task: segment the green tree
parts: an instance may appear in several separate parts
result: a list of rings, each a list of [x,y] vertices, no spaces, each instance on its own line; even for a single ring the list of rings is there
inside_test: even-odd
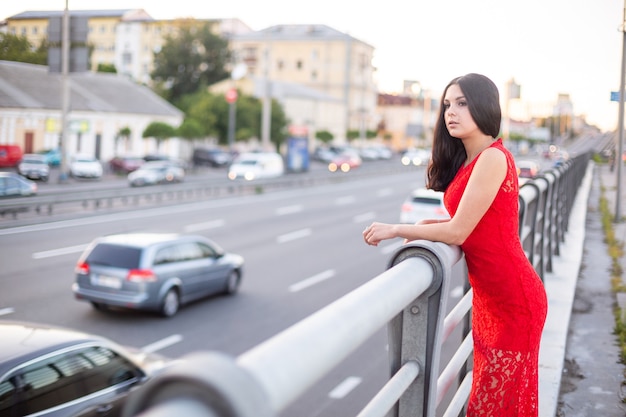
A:
[[[191,119],[196,121],[201,128],[204,135],[219,137],[218,127],[217,127],[220,117],[223,117],[223,110],[219,109],[220,101],[215,95],[204,91],[183,97],[184,106],[180,107],[186,114],[186,119]]]
[[[199,139],[205,136],[203,127],[201,123],[197,120],[192,118],[186,117],[183,123],[177,128],[178,136],[190,140]]]
[[[152,122],[147,126],[142,135],[143,138],[155,138],[157,142],[157,152],[160,148],[160,146],[163,141],[175,136],[176,134],[176,129],[170,125],[166,123],[160,122]]]
[[[349,141],[351,141],[355,139],[360,138],[361,135],[360,130],[348,130],[347,133],[347,137]],[[371,139],[377,137],[377,131],[373,130],[366,130],[365,134],[365,138],[367,139]]]
[[[349,130],[346,132],[346,136],[349,142],[360,137],[360,131],[358,130]]]
[[[119,129],[115,138],[115,150],[117,151],[118,140],[123,139],[125,142],[125,146],[129,145],[128,144],[128,141],[132,133],[130,127],[126,126]]]
[[[197,92],[180,97],[176,102],[176,106],[187,115],[185,122],[192,120],[200,126],[204,136],[212,136],[218,139],[218,144],[227,145],[228,141],[229,106],[223,94],[214,94],[204,91]],[[235,141],[245,141],[254,137],[261,138],[262,104],[260,100],[252,96],[239,93],[235,106]],[[277,101],[273,101],[270,134],[272,142],[277,146],[283,143],[286,137],[287,127],[287,119],[283,108]]]
[[[282,106],[276,100],[272,100],[272,104],[271,123],[270,134],[272,143],[274,143],[278,152],[281,146],[285,141],[287,137],[288,133],[288,126],[289,122]]]
[[[35,49],[25,36],[19,36],[8,33],[0,33],[0,60],[30,63],[34,64],[45,65],[47,64],[47,43],[44,41]]]
[[[97,68],[97,72],[110,73],[117,73],[117,71],[115,65],[113,64],[99,63]]]
[[[334,138],[334,135],[330,132],[326,130],[318,130],[320,131],[316,131],[315,135],[316,139],[320,140],[322,143],[327,144],[331,142]]]
[[[190,22],[187,26],[182,26],[176,34],[166,37],[165,43],[162,48],[154,57],[154,70],[151,77],[157,84],[162,95],[172,103],[184,95],[195,92],[202,88],[228,78],[230,74],[226,68],[231,56],[227,40],[213,33],[211,28],[212,24],[204,22],[201,24]]]

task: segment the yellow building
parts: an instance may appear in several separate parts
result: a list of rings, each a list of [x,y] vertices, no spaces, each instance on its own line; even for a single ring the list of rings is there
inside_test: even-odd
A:
[[[88,31],[87,44],[93,48],[91,56],[91,69],[96,70],[99,64],[111,64],[115,63],[116,43],[116,29],[119,22],[125,19],[135,19],[153,20],[145,11],[138,9],[123,9],[121,10],[70,10],[70,17],[86,17],[88,21]],[[48,19],[62,17],[64,12],[60,11],[28,11],[6,18],[6,32],[20,36],[25,36],[34,47],[38,47],[47,36],[48,30]]]
[[[338,141],[345,141],[347,130],[356,130],[362,134],[367,130],[375,130],[378,123],[376,113],[377,88],[374,82],[374,69],[372,62],[374,47],[351,36],[324,25],[278,25],[259,31],[237,35],[230,37],[230,46],[239,62],[245,63],[251,76],[258,78],[299,84],[339,100],[343,106],[341,127],[331,129],[327,126],[314,126],[316,130],[330,130]],[[299,121],[306,124],[306,120]]]
[[[238,19],[197,20],[189,18],[165,20],[154,20],[144,9],[122,9],[118,10],[69,10],[70,17],[86,17],[88,21],[88,31],[87,44],[92,48],[90,66],[90,70],[97,70],[99,64],[115,65],[118,73],[124,74],[141,83],[150,84],[150,74],[153,69],[154,53],[160,51],[167,35],[172,35],[181,27],[211,22],[217,34],[228,37],[234,34],[252,32],[250,28]],[[7,18],[5,31],[12,34],[26,37],[34,47],[38,47],[48,36],[48,19],[62,17],[64,12],[59,11],[26,11]]]

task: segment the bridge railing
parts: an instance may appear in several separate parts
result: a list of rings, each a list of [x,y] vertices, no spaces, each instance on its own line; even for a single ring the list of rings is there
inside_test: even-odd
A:
[[[124,415],[150,417],[177,415],[192,417],[275,417],[385,325],[388,329],[390,374],[388,381],[356,417],[432,417],[441,413],[445,417],[457,417],[463,412],[470,390],[472,375],[468,369],[472,352],[472,341],[468,318],[471,312],[472,292],[468,285],[462,299],[448,310],[446,305],[452,279],[467,279],[463,254],[459,247],[426,241],[415,241],[403,245],[391,256],[387,270],[353,291],[282,332],[237,357],[233,357],[217,352],[193,354],[153,379],[132,395],[124,410]],[[590,154],[579,156],[523,185],[520,190],[520,237],[527,255],[541,277],[552,268],[551,258],[557,254],[567,232],[569,212],[585,173]],[[442,361],[442,347],[445,343],[455,351],[450,360]],[[458,345],[449,336],[458,329],[462,333]]]

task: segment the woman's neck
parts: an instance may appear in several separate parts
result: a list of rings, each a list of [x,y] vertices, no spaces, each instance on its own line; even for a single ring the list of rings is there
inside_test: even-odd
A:
[[[493,144],[494,138],[485,134],[480,136],[463,141],[467,156],[465,163],[465,165],[469,164],[472,161],[484,150]]]

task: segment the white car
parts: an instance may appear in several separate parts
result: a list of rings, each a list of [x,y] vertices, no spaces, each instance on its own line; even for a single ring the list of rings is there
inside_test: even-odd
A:
[[[406,166],[411,166],[409,165],[418,166],[428,165],[431,158],[431,151],[426,149],[415,149],[413,150],[408,150],[401,158],[401,163]]]
[[[128,174],[127,178],[130,186],[142,186],[160,184],[174,183],[183,182],[185,175],[185,170],[176,164],[164,161],[156,161],[152,162],[146,162],[136,170]]]
[[[450,216],[445,207],[443,201],[443,192],[433,190],[424,188],[420,188],[413,191],[406,199],[402,205],[401,209],[400,218],[400,223],[414,224],[422,220],[429,219],[449,219]]]
[[[268,152],[269,153],[244,153],[237,157],[229,167],[228,178],[232,180],[240,179],[251,180],[266,178],[273,178],[282,176],[284,173],[284,162],[281,154]]]
[[[71,177],[78,178],[87,178],[100,179],[103,173],[103,169],[99,160],[92,156],[88,155],[76,155],[72,157],[69,167],[69,173]]]

